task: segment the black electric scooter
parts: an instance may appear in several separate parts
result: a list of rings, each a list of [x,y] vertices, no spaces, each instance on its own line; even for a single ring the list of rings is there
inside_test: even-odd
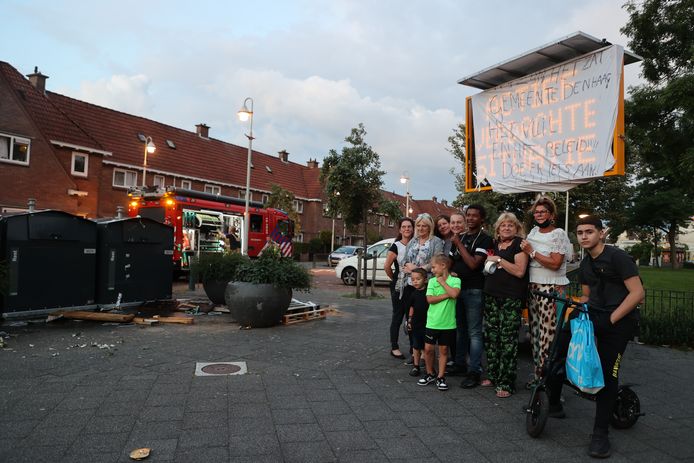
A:
[[[534,291],[533,294],[566,304],[558,319],[556,334],[549,350],[548,356],[543,367],[541,378],[532,389],[530,399],[526,409],[526,431],[532,437],[539,437],[543,431],[549,415],[549,396],[547,390],[547,379],[553,375],[562,374],[565,363],[565,357],[559,357],[558,348],[560,335],[570,335],[570,333],[563,332],[568,325],[568,310],[573,309],[587,313],[591,311],[601,311],[602,309],[592,307],[563,298],[555,294]],[[617,397],[610,421],[611,425],[617,429],[626,429],[632,427],[637,421],[639,417],[644,415],[640,410],[640,402],[637,395],[627,383],[619,386]],[[595,402],[595,395],[582,392],[569,382],[564,382],[575,390],[578,396]]]

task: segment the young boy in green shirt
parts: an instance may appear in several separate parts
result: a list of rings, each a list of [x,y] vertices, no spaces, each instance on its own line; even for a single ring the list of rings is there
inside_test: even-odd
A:
[[[424,355],[427,375],[418,381],[418,385],[423,386],[436,382],[437,388],[441,391],[449,390],[444,375],[448,357],[449,347],[456,339],[456,299],[460,291],[461,283],[460,279],[449,274],[451,260],[447,255],[437,254],[431,258],[432,272],[435,278],[429,279],[426,293],[429,306],[426,323]],[[437,377],[434,369],[435,351],[435,344],[438,344],[439,356],[438,364],[441,377]]]

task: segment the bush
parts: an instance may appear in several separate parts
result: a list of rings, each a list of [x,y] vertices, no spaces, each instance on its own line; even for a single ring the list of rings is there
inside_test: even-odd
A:
[[[298,242],[294,242],[293,245],[293,258],[298,261],[300,258],[301,254],[308,253],[309,251],[309,245],[308,243]]]
[[[311,277],[308,271],[301,265],[290,258],[282,257],[280,250],[277,248],[267,248],[257,259],[244,262],[238,267],[235,278],[235,281],[245,282],[257,284],[271,284],[278,287],[303,291],[309,290],[311,286]]]
[[[235,279],[239,267],[249,261],[248,257],[242,255],[236,252],[226,252],[224,253],[202,253],[198,259],[194,260],[191,266],[191,271],[195,280],[205,281],[231,281]]]
[[[324,252],[324,248],[323,241],[319,238],[314,238],[310,240],[309,245],[309,252],[312,253],[317,253]]]

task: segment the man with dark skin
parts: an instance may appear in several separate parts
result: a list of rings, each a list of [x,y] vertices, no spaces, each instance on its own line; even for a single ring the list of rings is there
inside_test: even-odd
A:
[[[482,271],[484,263],[487,257],[487,250],[492,249],[493,243],[492,238],[481,229],[486,217],[486,212],[482,206],[474,204],[467,207],[465,214],[465,221],[467,225],[467,232],[462,234],[454,234],[451,240],[451,256],[454,262],[452,272],[461,279],[461,289],[457,304],[458,332],[456,346],[455,364],[453,368],[457,371],[462,371],[467,367],[467,377],[461,382],[461,387],[472,388],[480,384],[481,369],[481,359],[484,348],[483,342],[482,317],[484,302],[483,296],[484,278]],[[451,223],[460,219],[460,214],[452,214]],[[466,361],[466,353],[469,357],[469,365]]]

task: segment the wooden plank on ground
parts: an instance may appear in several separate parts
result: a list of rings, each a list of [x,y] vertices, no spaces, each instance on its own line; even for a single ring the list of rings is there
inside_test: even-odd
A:
[[[159,320],[153,318],[135,317],[133,320],[134,323],[140,325],[145,325],[149,326],[150,325],[154,325],[159,323]]]
[[[67,311],[59,313],[64,318],[79,320],[85,320],[109,322],[115,322],[128,323],[132,321],[135,316],[134,314],[118,314],[101,312],[81,311]]]
[[[174,316],[162,316],[156,315],[151,318],[158,320],[160,323],[183,324],[194,324],[194,317],[186,317],[178,315]]]
[[[286,325],[304,322],[312,320],[322,319],[326,318],[327,309],[317,309],[301,312],[297,312],[284,315],[283,318],[282,323]]]

